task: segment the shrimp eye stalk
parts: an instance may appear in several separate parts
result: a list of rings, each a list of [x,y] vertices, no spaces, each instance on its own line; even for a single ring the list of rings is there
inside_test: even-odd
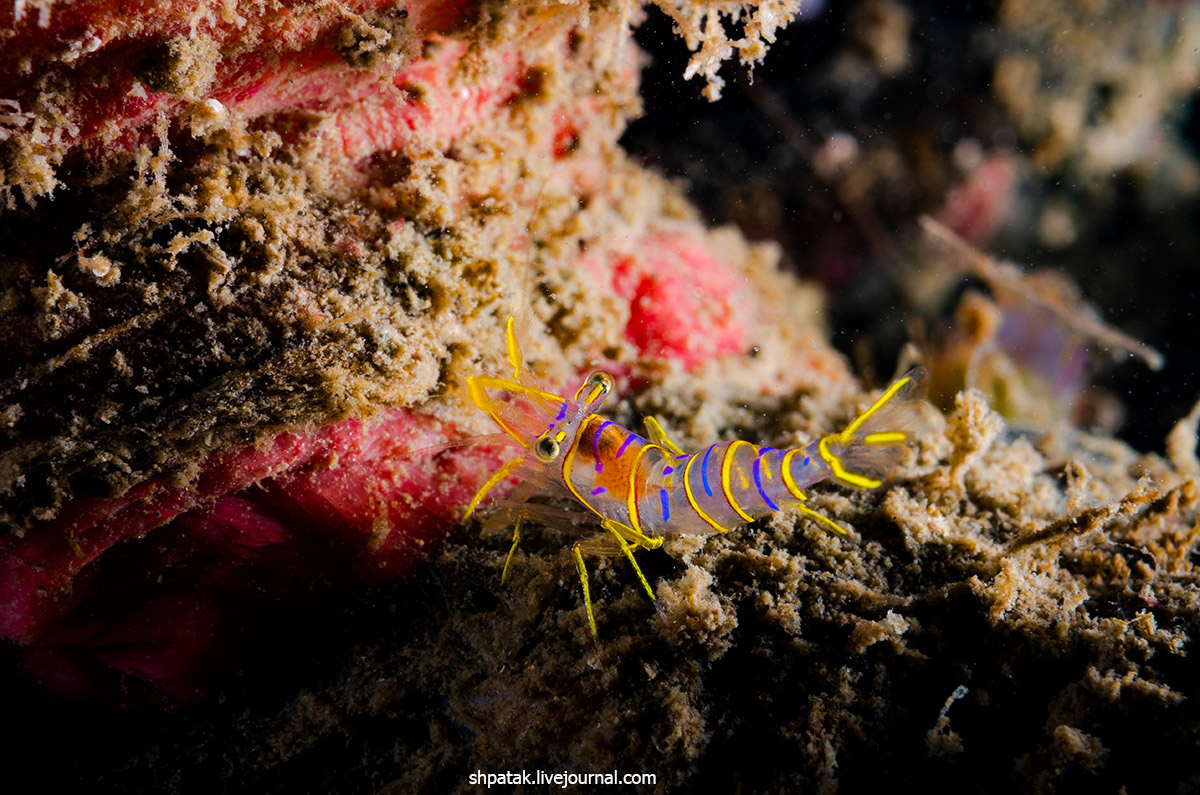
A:
[[[607,372],[601,370],[592,373],[587,380],[588,385],[594,387],[598,387],[604,395],[611,392],[615,385],[613,377]]]
[[[590,374],[576,393],[575,400],[583,403],[592,411],[605,397],[615,389],[615,381],[610,374],[601,369]]]

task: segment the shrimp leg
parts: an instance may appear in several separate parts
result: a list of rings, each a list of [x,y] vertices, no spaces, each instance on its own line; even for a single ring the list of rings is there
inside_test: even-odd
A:
[[[471,517],[480,503],[492,489],[506,478],[519,466],[524,462],[523,456],[509,460],[504,464],[481,486],[472,499],[464,516],[464,521]]]
[[[522,517],[518,516],[514,525],[513,542],[504,564],[501,576],[501,585],[503,586],[506,582],[514,556],[520,541],[520,532]]]
[[[651,443],[664,447],[674,455],[682,455],[683,451],[680,447],[668,438],[664,430],[655,417],[651,416],[646,416],[644,423],[648,431],[648,436]]]
[[[598,635],[590,592],[590,583],[583,555],[585,545],[589,552],[612,553],[614,540],[616,546],[632,565],[637,576],[650,598],[655,601],[657,597],[633,555],[637,548],[656,548],[662,544],[662,538],[650,538],[612,520],[602,520],[602,527],[612,536],[595,538],[589,542],[577,541],[572,547],[572,552],[580,577],[584,601],[590,627],[594,637]],[[626,538],[633,538],[632,543]]]
[[[633,554],[634,547],[625,540],[623,531],[629,529],[611,520],[604,520],[601,525],[614,536],[621,550],[629,560],[650,598],[655,601],[656,596],[637,563]],[[657,539],[659,546],[662,542],[661,539]],[[645,538],[640,532],[638,536]]]
[[[594,638],[598,637],[598,633],[591,600],[590,595],[589,581],[582,553],[580,546],[580,542],[576,542],[572,547],[572,551],[581,580],[586,611],[590,628]]]

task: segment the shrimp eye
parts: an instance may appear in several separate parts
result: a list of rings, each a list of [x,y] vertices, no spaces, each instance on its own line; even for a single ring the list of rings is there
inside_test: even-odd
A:
[[[607,394],[612,391],[615,385],[613,377],[605,371],[596,371],[589,376],[587,380],[587,385],[600,388],[602,394]]]
[[[560,447],[560,443],[550,436],[544,435],[538,439],[534,446],[534,452],[538,459],[544,463],[548,463],[556,459],[559,453]]]

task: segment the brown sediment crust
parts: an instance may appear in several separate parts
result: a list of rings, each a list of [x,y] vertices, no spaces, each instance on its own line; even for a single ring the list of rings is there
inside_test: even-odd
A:
[[[0,57],[0,195],[10,207],[18,197],[31,202],[60,188],[58,167],[83,160],[104,170],[140,144],[152,142],[156,123],[164,118],[178,123],[218,101],[246,119],[268,114],[320,115],[377,92],[372,79],[386,80],[430,55],[431,36],[446,34],[471,48],[475,79],[489,74],[513,43],[532,50],[573,27],[584,39],[593,14],[625,32],[643,17],[642,5],[628,0],[613,4],[466,3],[461,0],[419,0],[398,5],[387,0],[352,0],[330,3],[232,2],[214,6],[194,0],[167,3],[113,3],[106,0],[30,4],[21,0],[0,10],[0,37],[7,45]],[[693,54],[685,76],[702,76],[710,99],[720,95],[722,64],[735,55],[748,67],[761,61],[780,28],[790,22],[800,5],[794,0],[734,1],[657,0],[652,5],[670,17]],[[597,72],[624,68],[619,62],[633,48],[616,42]],[[439,115],[454,118],[456,109],[444,108],[430,120],[436,130]],[[360,70],[359,80],[338,71],[339,64]],[[343,91],[331,90],[326,78],[344,81]],[[421,85],[404,85],[399,90],[421,93]]]
[[[0,384],[4,433],[0,464],[0,519],[18,532],[74,498],[112,496],[151,476],[187,481],[205,455],[259,442],[284,428],[308,428],[350,416],[369,417],[381,407],[419,405],[469,428],[476,419],[453,392],[463,376],[485,370],[496,360],[505,316],[531,295],[561,352],[535,348],[532,354],[578,367],[598,356],[629,360],[618,343],[622,309],[587,284],[580,253],[600,254],[644,234],[675,228],[706,237],[673,187],[631,165],[615,144],[625,120],[639,110],[626,27],[630,9],[620,8],[497,12],[469,35],[464,56],[444,58],[438,50],[462,46],[459,39],[429,42],[423,56],[451,72],[445,86],[428,76],[435,109],[520,64],[515,86],[488,114],[437,149],[418,137],[401,150],[359,154],[332,145],[318,113],[291,130],[242,119],[204,101],[193,102],[173,121],[160,117],[151,141],[89,167],[60,173],[56,200],[12,207],[0,217],[8,247],[2,275],[4,379]],[[755,275],[750,291],[774,305],[795,290],[771,274],[770,254],[723,245]],[[811,313],[791,320],[788,343],[807,344],[821,335]],[[421,95],[423,72],[407,88]],[[829,372],[841,371],[834,356],[825,355]]]

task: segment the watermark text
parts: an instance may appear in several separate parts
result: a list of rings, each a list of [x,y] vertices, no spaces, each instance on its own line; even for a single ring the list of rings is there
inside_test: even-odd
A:
[[[494,773],[474,772],[469,775],[468,782],[472,785],[482,785],[489,789],[495,785],[541,785],[565,788],[572,786],[617,785],[655,785],[658,777],[653,773],[623,773],[617,770],[601,773],[580,773],[564,771],[549,772],[541,769]]]

